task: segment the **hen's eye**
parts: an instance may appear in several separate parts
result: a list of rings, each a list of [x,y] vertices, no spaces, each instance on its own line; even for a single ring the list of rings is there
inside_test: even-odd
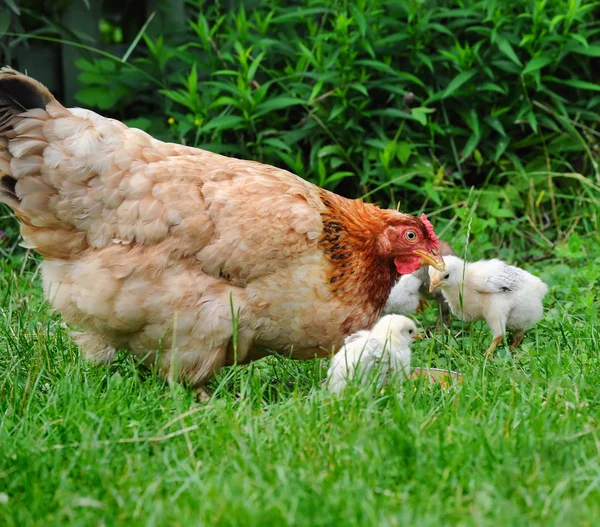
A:
[[[444,279],[448,279],[450,275],[449,274],[449,273],[445,275],[444,278]]]
[[[410,230],[405,233],[405,238],[406,236],[407,240],[412,241],[416,240],[417,236],[415,232],[411,230]]]
[[[411,329],[409,329],[409,334],[413,334],[413,330]]]

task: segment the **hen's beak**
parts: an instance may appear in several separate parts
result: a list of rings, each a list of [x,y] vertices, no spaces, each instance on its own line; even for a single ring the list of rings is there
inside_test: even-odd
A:
[[[441,272],[445,272],[445,264],[443,258],[437,254],[437,251],[425,251],[420,249],[413,252],[421,257],[421,265],[429,265],[433,267],[437,270]]]
[[[423,336],[419,333],[418,333],[414,336],[414,340],[423,340]]]
[[[434,278],[436,277],[432,278],[431,279],[430,281],[429,292],[432,293],[441,286],[441,282],[440,282]]]

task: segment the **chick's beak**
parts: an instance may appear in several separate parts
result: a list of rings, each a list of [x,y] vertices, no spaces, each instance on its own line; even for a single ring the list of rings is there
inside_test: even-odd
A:
[[[445,264],[443,258],[438,254],[436,250],[426,251],[418,249],[413,252],[421,257],[421,265],[429,265],[433,267],[437,270],[441,272],[445,272]]]
[[[432,293],[441,286],[441,282],[439,282],[434,276],[430,281],[429,292]]]
[[[414,337],[414,340],[418,340],[419,341],[423,340],[423,338],[422,334],[418,333],[416,333]]]

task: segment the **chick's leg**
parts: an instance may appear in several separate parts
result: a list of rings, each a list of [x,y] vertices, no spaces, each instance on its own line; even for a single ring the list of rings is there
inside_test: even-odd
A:
[[[492,342],[486,353],[486,357],[491,360],[492,358],[493,360],[493,354],[495,349],[502,340],[504,336],[500,335],[502,336],[495,337]]]
[[[492,360],[494,351],[501,342],[503,338],[505,333],[506,323],[506,319],[502,314],[500,310],[497,311],[499,312],[495,312],[486,317],[486,321],[490,327],[492,331],[494,338],[491,344],[486,353],[486,357]]]
[[[511,343],[511,348],[515,349],[518,347],[522,340],[524,336],[524,331],[520,331],[514,334],[512,345]]]
[[[420,298],[418,306],[416,310],[416,313],[424,313],[425,311],[425,307],[429,307],[429,303],[425,300]]]

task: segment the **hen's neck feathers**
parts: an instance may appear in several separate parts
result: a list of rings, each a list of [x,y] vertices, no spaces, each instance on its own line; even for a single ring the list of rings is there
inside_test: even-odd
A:
[[[330,263],[327,277],[332,293],[341,298],[346,298],[349,303],[362,305],[371,308],[378,314],[383,307],[398,276],[393,260],[382,255],[379,239],[385,228],[392,224],[413,223],[417,218],[391,210],[385,210],[359,200],[350,200],[321,189],[320,197],[325,208],[322,213],[323,229],[318,245]]]

